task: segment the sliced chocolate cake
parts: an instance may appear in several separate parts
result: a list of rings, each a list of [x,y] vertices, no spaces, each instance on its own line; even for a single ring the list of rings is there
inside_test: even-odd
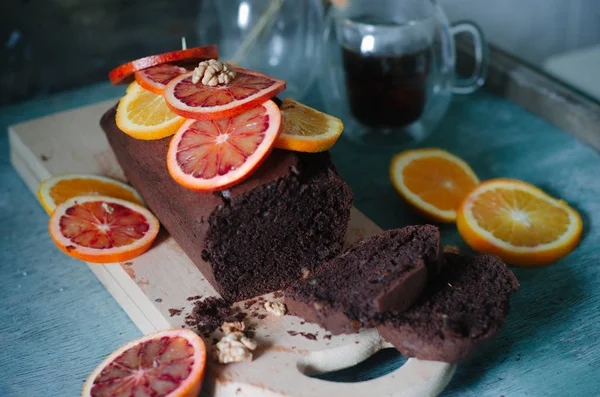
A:
[[[395,346],[403,355],[421,359],[455,363],[468,356],[476,347],[496,334],[507,317],[509,309],[509,295],[518,289],[519,283],[515,276],[499,258],[487,254],[470,257],[453,254],[445,254],[446,264],[439,278],[429,285],[424,293],[412,307],[402,313],[390,313],[378,328],[380,335]]]
[[[391,310],[405,310],[418,298],[425,286],[429,276],[439,271],[442,259],[442,250],[439,231],[436,226],[426,226],[411,226],[400,229],[390,230],[362,240],[353,245],[344,253],[319,268],[306,279],[294,285],[287,290],[285,300],[290,313],[319,324],[334,334],[357,332],[360,327],[374,326],[374,319],[380,313]]]
[[[144,141],[131,138],[120,130],[115,124],[115,109],[111,109],[102,117],[101,124],[125,174],[163,225],[224,299],[231,301],[238,301],[284,288],[308,271],[313,271],[322,263],[332,258],[341,251],[352,205],[352,193],[348,186],[337,173],[328,153],[306,154],[275,150],[248,179],[228,190],[214,193],[199,193],[182,187],[171,178],[166,167],[166,156],[170,138],[154,141]]]

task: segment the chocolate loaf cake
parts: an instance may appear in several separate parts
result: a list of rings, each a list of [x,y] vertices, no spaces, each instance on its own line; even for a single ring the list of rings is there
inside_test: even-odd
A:
[[[170,138],[154,141],[144,141],[131,138],[116,127],[114,107],[103,116],[101,123],[116,156],[128,179],[163,225],[224,299],[231,301],[238,301],[284,288],[307,272],[313,271],[322,263],[332,258],[341,251],[352,205],[352,193],[348,186],[337,173],[328,153],[306,154],[275,150],[248,179],[228,190],[212,193],[199,193],[182,187],[171,178],[166,167],[166,156]]]
[[[285,300],[290,313],[319,324],[334,334],[357,332],[360,327],[375,326],[374,320],[378,314],[391,310],[404,311],[418,298],[426,284],[428,277],[439,272],[442,259],[442,250],[439,231],[436,226],[409,226],[402,229],[389,230],[357,242],[344,253],[319,268],[305,280],[295,284],[286,291]]]
[[[405,356],[428,360],[456,363],[468,356],[476,347],[496,334],[507,317],[509,309],[509,295],[518,289],[519,285],[515,276],[499,258],[486,254],[469,257],[452,254],[445,254],[446,264],[440,276],[428,286],[425,292],[413,306],[402,313],[389,313],[381,325],[377,327],[381,336],[396,347]]]

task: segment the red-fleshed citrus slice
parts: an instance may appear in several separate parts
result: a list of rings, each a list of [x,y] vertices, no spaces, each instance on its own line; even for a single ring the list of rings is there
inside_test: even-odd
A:
[[[58,205],[51,215],[49,223],[49,231],[52,238],[58,247],[69,255],[88,262],[101,263],[112,263],[130,260],[142,254],[150,248],[159,231],[159,223],[152,213],[142,206],[124,200],[103,196],[76,196]]]
[[[144,336],[127,343],[108,356],[90,375],[84,385],[82,392],[82,397],[186,397],[197,397],[200,392],[204,376],[206,361],[206,348],[202,339],[191,330],[181,329],[172,329],[158,332]]]
[[[109,78],[114,85],[127,84],[131,82],[134,72],[165,63],[186,61],[186,63],[198,63],[203,60],[210,59],[218,59],[219,55],[216,45],[207,45],[209,46],[198,47],[182,50],[174,51],[156,55],[147,56],[124,64],[112,70],[109,74]]]
[[[190,189],[201,191],[221,190],[240,182],[251,174],[270,152],[279,134],[281,123],[281,112],[273,101],[269,100],[232,118],[217,120],[189,120],[184,123],[172,138],[167,155],[167,165],[170,174],[178,183]]]
[[[135,79],[140,86],[154,93],[161,95],[163,94],[167,83],[171,81],[174,78],[188,71],[182,67],[170,64],[162,64],[145,69],[134,73]]]
[[[285,89],[285,81],[273,78],[260,73],[236,67],[237,76],[227,85],[210,86],[204,85],[200,82],[193,84],[192,79],[192,72],[181,75],[173,79],[167,86],[164,93],[165,100],[173,112],[186,118],[206,120],[223,119],[234,116],[256,106],[273,97]]]

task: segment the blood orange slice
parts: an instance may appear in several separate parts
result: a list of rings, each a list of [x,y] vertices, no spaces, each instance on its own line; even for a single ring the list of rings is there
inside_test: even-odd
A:
[[[207,120],[228,118],[241,113],[273,97],[285,89],[285,81],[273,78],[260,73],[240,68],[236,68],[237,75],[230,84],[215,86],[208,86],[201,83],[193,84],[192,79],[192,72],[181,75],[173,79],[167,86],[164,93],[167,104],[174,113],[187,118]]]
[[[144,57],[124,64],[112,70],[109,74],[109,78],[114,85],[126,84],[131,82],[130,77],[137,71],[145,69],[154,66],[166,63],[184,61],[187,63],[197,63],[203,60],[210,59],[218,59],[218,51],[216,45],[207,45],[209,46],[198,47],[155,55]]]
[[[206,361],[206,350],[205,345],[201,338],[192,331],[183,329],[171,329],[150,334],[127,343],[108,356],[90,375],[84,385],[82,392],[82,397],[110,397],[133,396],[171,397],[198,397],[204,376]]]
[[[88,262],[101,263],[110,263],[126,261],[135,258],[149,249],[158,234],[159,228],[159,222],[147,209],[141,206],[127,201],[106,196],[76,196],[58,205],[51,215],[49,223],[49,231],[52,238],[58,247],[69,255]]]
[[[134,73],[135,78],[139,85],[152,92],[157,94],[162,95],[166,86],[166,84],[176,77],[187,72],[187,69],[179,66],[168,64],[164,64],[151,67]]]
[[[184,123],[172,138],[167,155],[167,164],[169,172],[176,181],[187,188],[200,191],[209,191],[225,189],[247,178],[267,156],[273,147],[281,126],[281,113],[274,101],[270,100],[239,115],[224,120],[189,120]]]

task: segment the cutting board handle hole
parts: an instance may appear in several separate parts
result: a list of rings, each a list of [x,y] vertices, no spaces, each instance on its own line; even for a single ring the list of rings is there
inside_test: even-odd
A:
[[[327,381],[348,383],[363,382],[383,376],[400,368],[408,359],[402,356],[396,349],[390,348],[386,348],[378,351],[357,364],[341,369],[325,372],[320,372],[313,367],[304,362],[298,364],[298,370],[309,377]]]

